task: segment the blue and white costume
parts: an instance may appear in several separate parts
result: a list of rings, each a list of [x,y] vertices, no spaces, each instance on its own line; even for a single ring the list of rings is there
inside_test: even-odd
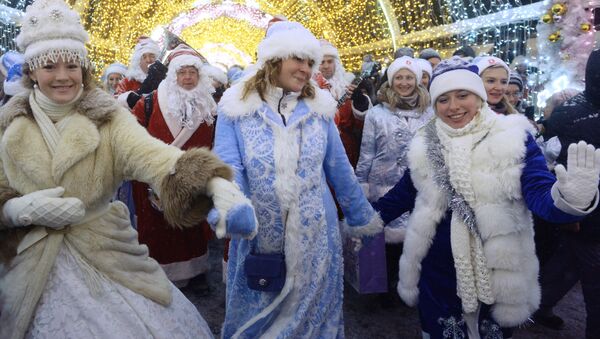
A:
[[[475,214],[476,226],[481,234],[484,272],[479,274],[475,261],[467,262],[476,271],[474,275],[463,277],[464,256],[455,254],[475,246],[467,238],[460,239],[461,229],[455,227],[455,215],[450,208],[444,191],[435,181],[435,171],[429,159],[428,138],[424,130],[419,131],[411,143],[409,154],[409,169],[395,187],[375,204],[385,223],[407,211],[411,211],[400,268],[398,293],[410,305],[418,305],[423,332],[432,338],[464,338],[479,335],[483,338],[503,338],[500,327],[512,327],[523,323],[539,305],[538,263],[535,254],[531,211],[543,218],[557,222],[574,222],[590,211],[577,210],[564,201],[553,187],[556,180],[546,167],[545,159],[531,135],[531,126],[525,117],[519,115],[503,116],[495,114],[485,105],[482,111],[466,129],[476,125],[486,125],[471,137],[458,134],[443,138],[439,118],[431,123],[437,124],[445,160],[453,164],[451,152],[466,145],[460,143],[467,140],[473,145],[464,159],[456,159],[467,171],[457,168],[450,168],[450,178],[458,188],[465,177],[475,200],[470,204]],[[469,300],[474,302],[475,310],[469,317],[465,311]],[[453,177],[455,173],[461,171],[469,175]]]
[[[381,220],[365,198],[347,158],[336,127],[333,121],[336,105],[330,94],[317,88],[315,99],[298,99],[298,94],[284,94],[281,88],[271,88],[267,96],[288,107],[287,117],[277,114],[278,107],[262,100],[255,90],[242,99],[243,80],[225,93],[220,103],[214,151],[228,164],[234,168],[236,182],[252,201],[259,224],[257,236],[252,240],[232,240],[230,246],[227,279],[226,315],[222,333],[224,338],[344,338],[342,310],[343,288],[343,265],[341,239],[335,204],[327,182],[331,184],[346,218],[347,230],[355,236],[369,235],[382,231]],[[285,249],[287,273],[285,285],[281,292],[261,292],[249,289],[244,271],[244,262],[251,249],[256,253],[273,253],[282,251],[282,245]]]

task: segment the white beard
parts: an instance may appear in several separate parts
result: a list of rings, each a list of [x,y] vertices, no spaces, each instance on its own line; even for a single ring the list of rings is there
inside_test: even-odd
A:
[[[333,95],[334,99],[339,100],[346,92],[346,88],[350,83],[346,80],[345,73],[343,66],[340,61],[336,59],[335,62],[335,71],[332,77],[327,80],[331,87],[329,92]]]
[[[182,127],[193,128],[203,122],[205,122],[210,126],[214,121],[217,106],[211,94],[212,86],[208,81],[206,77],[202,77],[196,87],[189,91],[184,89],[177,84],[175,79],[167,77],[167,92],[169,96],[168,103],[168,115],[176,120]]]

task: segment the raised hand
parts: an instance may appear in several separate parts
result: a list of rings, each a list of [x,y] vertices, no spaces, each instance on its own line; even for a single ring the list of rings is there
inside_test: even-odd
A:
[[[561,165],[556,166],[555,170],[557,178],[557,188],[563,198],[570,204],[579,209],[585,209],[589,207],[595,198],[597,199],[600,170],[600,149],[595,149],[593,145],[580,141],[579,143],[570,145],[568,149],[567,168]]]

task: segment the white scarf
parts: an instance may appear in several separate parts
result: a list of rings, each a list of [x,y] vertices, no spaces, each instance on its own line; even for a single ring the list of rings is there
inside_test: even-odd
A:
[[[462,302],[463,311],[467,314],[477,312],[479,305],[479,301],[489,305],[495,303],[491,287],[490,272],[487,266],[482,242],[479,237],[474,237],[463,222],[458,213],[452,213],[451,224],[451,246],[456,270],[457,292]],[[471,182],[471,156],[473,150],[479,142],[485,138],[495,121],[495,112],[494,114],[485,103],[478,114],[465,127],[458,129],[452,128],[438,118],[435,122],[437,133],[440,140],[451,183],[455,190],[463,196],[465,200],[472,208],[475,204],[475,195]]]
[[[54,156],[57,145],[60,138],[60,134],[59,131],[64,127],[61,123],[64,117],[68,115],[72,112],[76,102],[79,100],[83,92],[83,86],[74,99],[67,103],[63,104],[57,104],[45,95],[37,87],[30,93],[29,102],[35,119],[42,133],[44,139],[52,156]]]

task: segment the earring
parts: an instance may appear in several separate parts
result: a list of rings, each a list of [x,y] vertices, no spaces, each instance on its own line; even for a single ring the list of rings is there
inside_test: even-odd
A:
[[[37,81],[34,81],[34,84],[33,86],[36,90],[38,88],[38,84]]]
[[[81,82],[81,87],[84,88],[86,86],[82,83]]]

